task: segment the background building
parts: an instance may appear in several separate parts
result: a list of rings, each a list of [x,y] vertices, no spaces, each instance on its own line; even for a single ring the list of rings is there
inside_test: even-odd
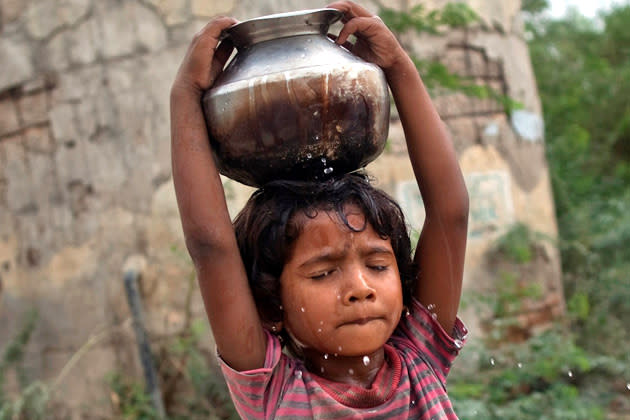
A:
[[[147,327],[154,338],[177,332],[190,318],[204,316],[190,267],[185,251],[170,172],[169,88],[192,35],[213,15],[230,14],[241,20],[265,14],[325,6],[308,0],[60,0],[0,0],[0,235],[0,349],[15,333],[26,310],[33,307],[41,314],[26,356],[31,376],[53,381],[70,359],[90,338],[98,337],[61,383],[66,402],[78,413],[104,403],[103,378],[115,368],[140,373],[122,279],[123,266],[131,261],[144,267],[141,287],[147,314]],[[559,257],[553,242],[557,230],[545,156],[541,109],[521,23],[519,0],[468,0],[468,4],[481,16],[484,24],[438,36],[400,35],[405,45],[416,57],[441,61],[455,74],[472,78],[521,103],[524,107],[508,116],[497,102],[452,92],[435,95],[436,106],[452,134],[469,189],[471,202],[463,316],[474,339],[483,336],[493,314],[480,312],[473,296],[495,296],[510,283],[517,291],[537,289],[517,310],[504,314],[513,320],[511,334],[515,339],[545,327],[547,321],[563,311]],[[422,225],[422,204],[405,153],[401,127],[393,114],[388,150],[368,168],[382,187],[401,203],[415,229]],[[521,265],[498,258],[497,240],[519,222],[540,234],[531,254]],[[252,190],[225,179],[231,212],[236,213]],[[412,0],[391,0],[383,3],[402,12],[420,3]],[[444,7],[446,0],[422,1],[428,7]],[[377,4],[365,1],[366,6],[377,12]]]

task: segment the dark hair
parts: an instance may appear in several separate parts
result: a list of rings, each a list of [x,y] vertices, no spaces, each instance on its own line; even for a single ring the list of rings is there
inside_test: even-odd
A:
[[[239,248],[247,273],[251,290],[262,320],[268,322],[282,321],[282,311],[280,295],[280,277],[285,263],[302,228],[296,215],[303,214],[311,218],[316,217],[318,211],[335,212],[343,223],[351,230],[362,231],[365,226],[359,229],[351,227],[343,210],[346,205],[351,204],[358,206],[364,214],[367,222],[383,238],[389,238],[396,258],[401,279],[404,303],[408,304],[412,295],[415,272],[411,256],[411,243],[401,208],[394,200],[381,190],[374,188],[364,174],[353,173],[321,181],[273,181],[254,192],[235,220],[234,225]]]

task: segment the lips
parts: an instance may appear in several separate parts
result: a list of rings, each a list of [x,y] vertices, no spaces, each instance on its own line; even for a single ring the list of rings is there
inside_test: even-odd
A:
[[[346,322],[343,323],[339,326],[350,325],[364,325],[370,322],[382,319],[381,317],[362,317],[364,318],[359,318]]]

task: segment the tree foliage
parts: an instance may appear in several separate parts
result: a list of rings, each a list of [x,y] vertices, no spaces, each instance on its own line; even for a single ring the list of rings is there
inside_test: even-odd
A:
[[[612,413],[630,413],[630,357],[626,345],[630,340],[630,153],[630,31],[626,28],[630,20],[630,2],[619,5],[595,19],[587,19],[574,9],[561,19],[549,19],[543,12],[548,6],[548,0],[523,0],[531,57],[537,79],[546,125],[547,154],[556,205],[565,292],[569,316],[548,332],[531,338],[520,344],[486,348],[484,344],[472,355],[479,365],[479,370],[451,378],[450,392],[461,419],[596,419],[613,418]],[[500,240],[499,247],[516,261],[527,261],[526,235],[518,228]],[[507,305],[518,305],[522,298],[504,289],[500,306],[493,307],[496,316]]]
[[[568,299],[587,300],[590,314],[577,325],[583,330],[582,342],[587,348],[608,353],[620,350],[616,343],[630,338],[630,286],[627,275],[630,271],[630,196],[630,32],[626,29],[630,18],[630,3],[615,7],[595,20],[589,20],[574,11],[558,21],[535,17],[527,26],[531,36],[530,50],[543,104],[546,127],[547,150],[554,191],[561,241],[563,268]]]

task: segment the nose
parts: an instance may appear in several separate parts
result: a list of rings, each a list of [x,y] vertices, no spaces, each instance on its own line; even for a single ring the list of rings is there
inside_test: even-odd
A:
[[[368,279],[362,269],[357,267],[346,273],[345,279],[346,289],[343,295],[343,301],[345,305],[366,301],[375,300],[376,296],[376,290],[369,284]]]

